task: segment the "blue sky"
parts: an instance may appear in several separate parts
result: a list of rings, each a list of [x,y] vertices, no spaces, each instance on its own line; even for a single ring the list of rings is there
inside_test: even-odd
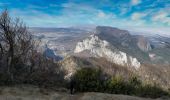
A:
[[[146,26],[155,27],[170,27],[170,0],[0,0],[0,11],[1,11],[6,8],[8,9],[12,17],[20,17],[28,26],[33,27],[65,27],[70,26],[91,25],[104,25],[118,27],[148,27]]]

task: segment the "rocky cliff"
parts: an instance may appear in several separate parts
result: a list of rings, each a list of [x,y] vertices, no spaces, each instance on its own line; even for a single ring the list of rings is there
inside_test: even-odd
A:
[[[81,42],[78,42],[74,51],[76,53],[80,53],[85,50],[88,50],[91,55],[95,57],[104,57],[108,60],[116,64],[124,66],[133,67],[136,69],[138,69],[140,66],[140,62],[135,58],[126,54],[125,52],[120,51],[116,48],[111,45],[105,40],[101,40],[98,36],[94,35],[91,35],[90,37],[86,39]]]
[[[148,40],[143,36],[138,36],[137,39],[137,44],[140,49],[145,52],[147,52],[151,50],[152,50],[151,46]]]

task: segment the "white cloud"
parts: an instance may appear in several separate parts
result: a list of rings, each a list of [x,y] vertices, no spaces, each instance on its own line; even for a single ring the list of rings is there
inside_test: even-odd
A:
[[[10,10],[10,13],[14,18],[17,17],[21,18],[26,24],[27,25],[30,27],[38,26],[41,27],[41,26],[44,27],[57,27],[57,25],[60,25],[62,27],[64,22],[62,21],[69,21],[64,17],[60,17],[52,15],[46,14],[42,12],[34,10],[30,10],[26,12],[22,10],[16,9],[12,9],[14,10]]]
[[[153,15],[151,20],[157,22],[159,22],[170,25],[170,18],[168,12],[162,11],[159,12]]]
[[[117,16],[112,13],[106,13],[101,10],[100,11],[99,9],[96,17],[100,19],[110,19],[117,18],[115,17]]]
[[[168,27],[152,27],[154,26],[150,27],[152,26],[143,27],[139,26],[141,27],[124,27],[124,29],[126,29],[135,34],[139,33],[137,34],[150,35],[157,35],[166,36],[170,37],[170,28]]]
[[[140,4],[141,2],[141,0],[131,0],[131,4],[134,6]]]
[[[131,7],[122,7],[121,9],[120,7],[121,13],[119,14],[123,15],[127,13],[127,12],[131,10]]]
[[[37,10],[34,8],[39,8],[41,7],[36,6],[28,6],[25,10],[17,9],[19,11],[11,11],[13,16],[18,16],[22,18],[28,25],[33,26],[53,27],[72,26],[82,24],[86,25],[90,24],[101,25],[106,25],[118,27],[121,26],[144,26],[151,25],[160,26],[164,24],[162,23],[169,23],[170,26],[170,21],[168,16],[167,14],[168,12],[163,9],[160,11],[165,11],[160,14],[154,12],[158,10],[149,10],[141,12],[136,12],[127,17],[117,17],[120,16],[113,13],[115,12],[106,12],[98,8],[85,4],[80,4],[68,2],[58,6],[63,6],[63,8],[60,12],[62,13],[56,14],[46,13],[42,11],[44,9],[42,8],[41,8],[42,10]],[[123,8],[120,7],[120,9],[124,9],[122,10],[122,14],[124,14],[128,12],[131,8],[133,6],[129,5],[123,5]],[[145,17],[150,18],[151,15],[151,17],[153,22],[149,23],[144,19]],[[133,0],[134,5],[135,4],[139,4],[141,1],[136,0],[138,1]],[[58,5],[48,5],[54,7]],[[165,13],[166,11],[166,15]]]
[[[161,12],[157,13],[157,14],[153,16],[153,20],[156,21],[157,21],[166,17],[167,16],[169,15],[165,12]]]
[[[68,2],[69,3],[64,3],[63,2],[62,7],[66,8],[69,8],[77,6],[76,4]]]
[[[145,13],[141,13],[135,12],[137,13],[133,13],[131,16],[131,19],[134,20],[139,20],[146,16],[146,14]]]
[[[34,5],[30,5],[29,4],[28,9],[44,9],[49,8],[47,6],[43,6],[42,8],[42,6]]]
[[[98,10],[94,12],[85,13],[77,12],[72,12],[68,10],[64,10],[63,14],[59,15],[52,15],[44,13],[40,11],[32,10],[30,10],[26,12],[22,10],[16,9],[14,10],[10,11],[12,16],[16,17],[18,16],[23,19],[24,23],[25,21],[27,25],[33,27],[31,26],[46,27],[67,27],[77,25],[86,25],[90,24],[99,25],[113,26],[116,27],[123,26],[127,26],[131,25],[138,26],[143,25],[143,21],[140,21],[136,22],[126,19],[120,19],[113,14],[107,13],[102,12],[104,11]],[[89,14],[91,15],[88,14],[91,13],[93,14]],[[87,21],[82,21],[85,20]]]
[[[98,17],[102,18],[106,17],[106,14],[104,12],[100,11],[99,10]]]
[[[49,4],[50,7],[60,7],[60,5],[54,4]]]

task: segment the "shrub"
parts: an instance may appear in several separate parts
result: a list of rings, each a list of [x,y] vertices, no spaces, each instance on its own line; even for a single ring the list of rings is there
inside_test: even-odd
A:
[[[137,77],[133,76],[129,79],[129,84],[132,85],[132,86],[137,88],[138,86],[142,85],[142,83]]]
[[[127,84],[128,86],[128,94],[131,95],[136,95],[137,90],[138,92],[139,87],[141,87],[142,83],[136,76],[131,76],[133,77],[129,77],[131,78],[129,79]]]
[[[167,96],[169,95],[168,92],[167,92],[163,90],[159,86],[146,84],[147,85],[142,84],[142,83],[137,77],[133,76],[126,80],[122,78],[124,77],[118,76],[114,76],[106,80],[103,80],[102,74],[103,75],[101,70],[94,69],[90,68],[84,68],[78,71],[77,72],[74,77],[76,81],[76,87],[75,89],[80,92],[105,92],[115,94],[119,94],[134,95],[138,96],[145,97],[157,98],[163,96]]]
[[[137,96],[146,97],[156,98],[164,96],[169,96],[169,93],[158,86],[154,85],[146,84],[147,85],[143,85],[138,88],[136,92],[136,94]]]
[[[87,91],[89,92],[96,91],[94,92],[100,91],[101,87],[102,89],[101,75],[101,71],[97,69],[85,68],[82,69],[78,71],[77,72],[74,76],[76,83],[76,90],[79,91],[83,92]]]
[[[122,77],[120,76],[114,76],[116,77],[112,77],[109,81],[108,79],[108,89],[106,90],[109,90],[109,93],[120,94],[126,94],[127,90],[126,92],[127,88],[126,90],[126,84]]]
[[[138,81],[137,77],[133,77],[128,80],[124,80],[121,76],[113,76],[112,78],[107,80],[107,91],[108,93],[121,94],[131,95],[135,94],[136,90],[140,85],[141,84],[139,80]]]

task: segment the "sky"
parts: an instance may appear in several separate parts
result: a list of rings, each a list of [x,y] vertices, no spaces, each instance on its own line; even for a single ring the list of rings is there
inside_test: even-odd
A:
[[[8,9],[11,16],[15,18],[15,17],[19,17],[20,18],[30,27],[67,27],[71,26],[96,25],[101,25],[119,27],[170,27],[170,0],[0,0],[0,11],[1,13],[4,9]]]

